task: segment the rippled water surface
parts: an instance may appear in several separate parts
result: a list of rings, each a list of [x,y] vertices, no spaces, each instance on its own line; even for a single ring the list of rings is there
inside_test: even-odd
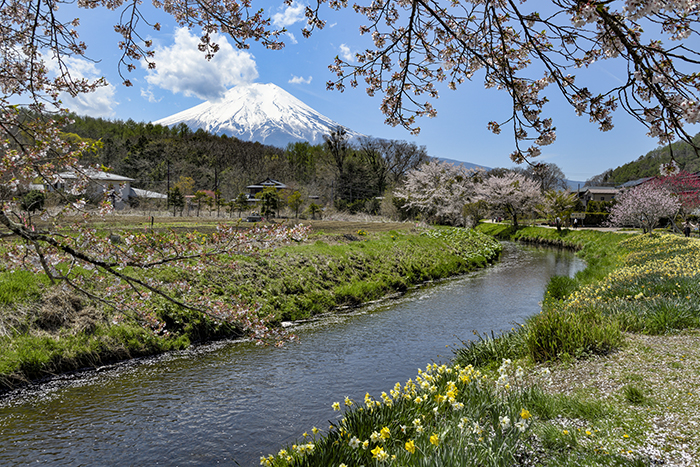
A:
[[[473,332],[507,329],[538,311],[547,281],[553,275],[572,275],[584,267],[583,262],[567,252],[506,244],[502,260],[494,267],[413,291],[400,299],[368,306],[345,315],[303,325],[296,330],[301,340],[281,348],[264,348],[245,343],[222,343],[154,359],[148,359],[85,375],[63,378],[0,400],[0,465],[48,464],[53,465],[194,465],[258,465],[260,456],[275,452],[285,443],[292,443],[314,426],[325,430],[338,415],[329,406],[347,396],[361,401],[367,391],[377,397],[398,382],[404,382],[429,362],[448,362],[454,345],[474,338]]]

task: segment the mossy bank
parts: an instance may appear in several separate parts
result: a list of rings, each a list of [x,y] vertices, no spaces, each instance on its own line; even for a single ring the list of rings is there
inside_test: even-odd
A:
[[[465,229],[443,229],[376,231],[359,229],[353,224],[353,230],[344,234],[312,234],[308,242],[285,247],[256,257],[229,257],[218,268],[209,267],[195,274],[174,266],[157,271],[157,278],[164,281],[186,281],[191,287],[191,296],[204,295],[212,299],[238,301],[256,309],[259,316],[271,326],[281,326],[282,322],[306,319],[322,313],[336,312],[395,293],[399,293],[424,282],[463,273],[484,266],[498,258],[501,248],[497,241],[485,235]],[[0,272],[0,388],[7,388],[56,373],[94,367],[120,360],[185,348],[193,343],[232,337],[244,337],[235,323],[220,323],[198,312],[180,308],[164,301],[157,305],[157,318],[166,323],[166,333],[157,334],[119,313],[83,297],[47,284],[42,277],[19,271]]]

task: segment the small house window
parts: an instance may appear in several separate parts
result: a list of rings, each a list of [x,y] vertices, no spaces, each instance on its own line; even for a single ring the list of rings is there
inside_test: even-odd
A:
[[[605,201],[605,197],[603,196],[601,196],[601,201]]]

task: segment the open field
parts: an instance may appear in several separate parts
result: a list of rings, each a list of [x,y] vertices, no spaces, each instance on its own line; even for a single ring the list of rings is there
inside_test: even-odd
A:
[[[408,222],[389,222],[365,216],[366,219],[337,220],[281,218],[274,219],[273,222],[292,225],[301,224],[310,226],[314,234],[327,234],[331,235],[354,234],[360,230],[370,233],[386,232],[394,230],[400,231],[412,229],[416,223]],[[242,228],[248,228],[256,223],[248,223],[244,219],[224,217],[175,217],[167,215],[153,218],[153,229],[157,231],[165,231],[172,230],[178,232],[192,231],[196,230],[203,233],[213,232],[219,223],[238,224]],[[115,231],[126,230],[143,230],[151,228],[151,216],[123,215],[117,214],[115,215],[108,215],[101,219],[92,221],[92,225],[101,230]]]

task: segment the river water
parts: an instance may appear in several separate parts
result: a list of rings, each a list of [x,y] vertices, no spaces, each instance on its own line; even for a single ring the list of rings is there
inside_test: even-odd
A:
[[[449,362],[454,346],[474,338],[473,331],[486,332],[504,330],[538,311],[545,287],[551,275],[572,275],[586,266],[569,252],[505,243],[502,260],[492,267],[415,290],[400,298],[369,305],[343,315],[303,324],[295,330],[301,341],[278,348],[259,347],[245,342],[222,342],[160,357],[131,362],[96,372],[63,377],[37,387],[7,395],[0,402],[0,465],[177,465],[181,466],[258,465],[260,456],[276,452],[284,444],[291,444],[315,426],[324,431],[340,414],[331,410],[331,404],[348,396],[360,402],[367,391],[377,398],[397,382],[403,383],[430,362]]]

